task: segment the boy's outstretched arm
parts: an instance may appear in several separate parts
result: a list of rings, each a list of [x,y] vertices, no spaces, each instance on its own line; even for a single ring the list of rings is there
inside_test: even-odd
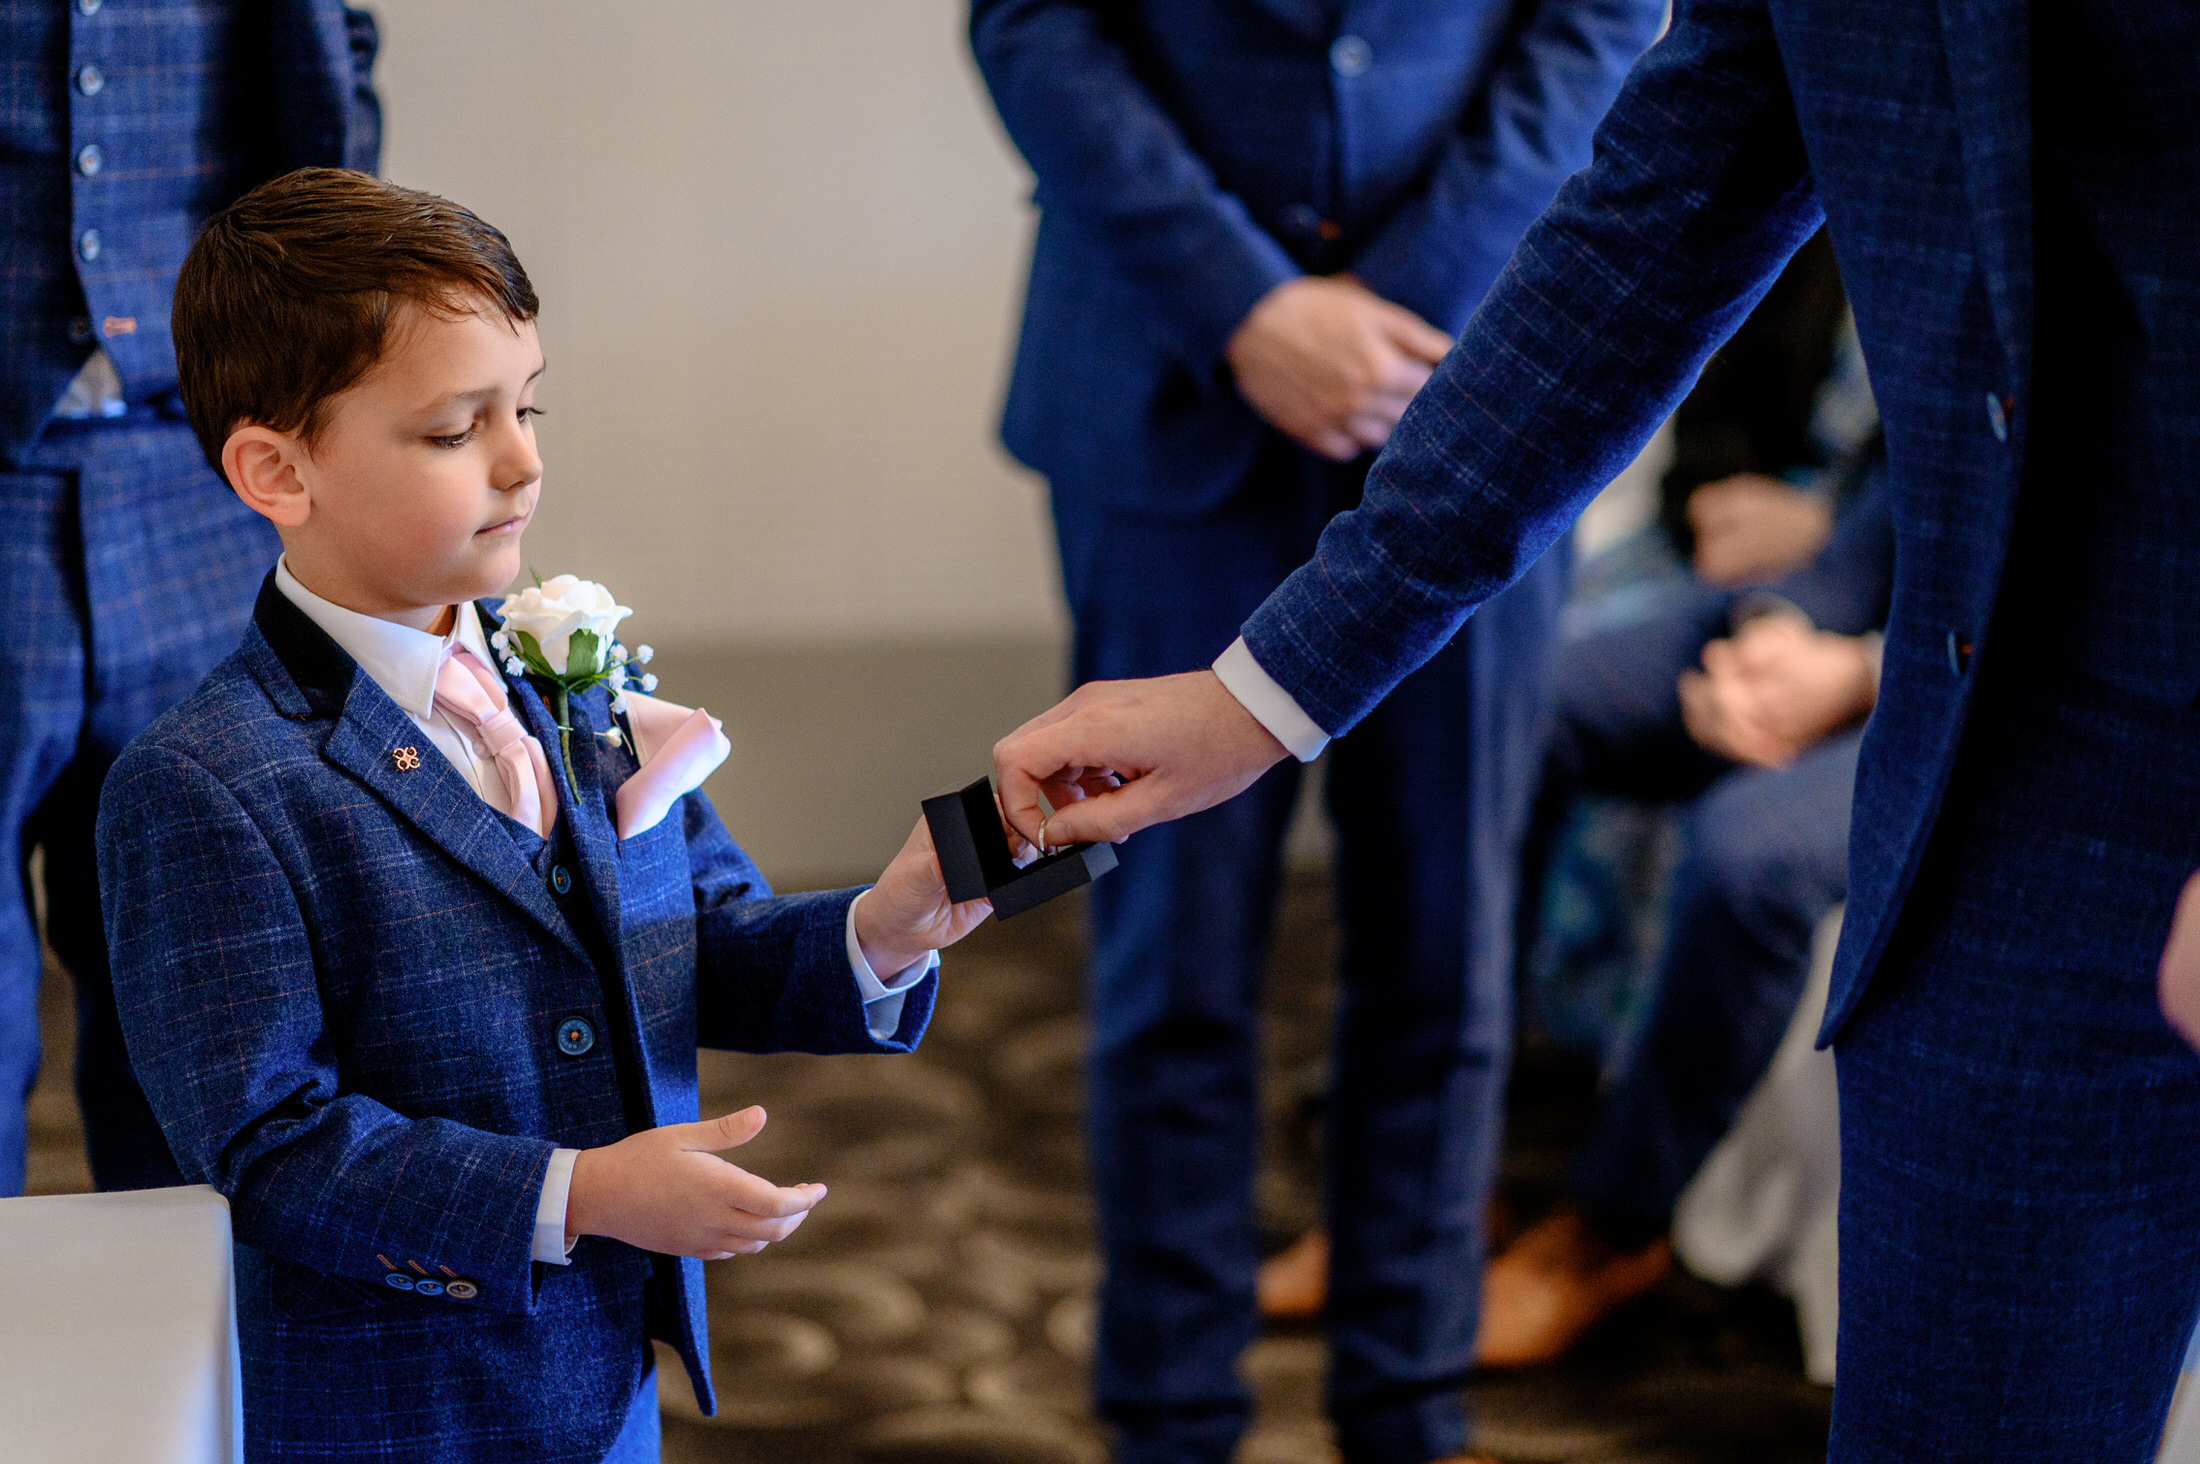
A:
[[[987,901],[951,904],[922,821],[873,887],[777,896],[725,830],[705,798],[690,794],[681,809],[693,893],[698,1037],[702,1045],[750,1052],[889,1053],[913,1049],[928,1019],[936,982],[932,953],[960,938],[991,912]]]

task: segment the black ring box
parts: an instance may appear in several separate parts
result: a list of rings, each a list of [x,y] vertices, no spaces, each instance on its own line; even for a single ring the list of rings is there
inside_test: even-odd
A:
[[[926,799],[922,804],[950,899],[958,903],[979,898],[991,899],[995,918],[1005,920],[1085,885],[1118,866],[1115,848],[1107,843],[1079,844],[1038,859],[1022,868],[1015,866],[989,777],[982,777],[966,787]]]

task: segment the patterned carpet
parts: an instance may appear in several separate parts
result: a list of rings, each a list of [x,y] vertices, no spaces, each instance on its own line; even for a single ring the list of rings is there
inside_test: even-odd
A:
[[[761,1102],[772,1117],[740,1162],[779,1181],[826,1181],[832,1194],[794,1238],[760,1255],[710,1266],[718,1417],[700,1418],[676,1366],[660,1369],[668,1464],[858,1461],[868,1464],[1100,1464],[1106,1445],[1084,1402],[1096,1267],[1081,1134],[1080,912],[1074,899],[977,933],[950,954],[939,1009],[921,1055],[908,1059],[702,1056],[705,1113]],[[1830,1395],[1803,1378],[1791,1309],[1762,1290],[1727,1291],[1682,1276],[1603,1326],[1564,1368],[1472,1382],[1480,1449],[1517,1464],[1801,1464],[1822,1459]],[[1258,1193],[1264,1228],[1279,1246],[1316,1217],[1316,1132],[1333,937],[1322,884],[1306,880],[1287,892],[1273,973],[1265,1090],[1273,1122]],[[1588,1074],[1562,1058],[1530,1051],[1517,1066],[1502,1198],[1511,1215],[1526,1220],[1549,1203],[1590,1099]],[[1247,1464],[1328,1464],[1335,1456],[1319,1411],[1324,1349],[1318,1327],[1275,1328],[1243,1360],[1260,1412],[1240,1457]],[[51,1064],[33,1103],[32,1191],[57,1192],[88,1187],[62,1064]],[[49,1053],[70,1051],[64,992],[50,980],[43,1022]]]

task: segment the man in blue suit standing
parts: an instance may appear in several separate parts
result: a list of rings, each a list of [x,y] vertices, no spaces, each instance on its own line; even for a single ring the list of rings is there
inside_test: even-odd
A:
[[[94,1179],[105,1190],[182,1183],[125,1056],[111,993],[92,848],[94,816],[106,771],[125,744],[235,646],[277,541],[206,465],[178,401],[168,311],[175,274],[205,218],[261,180],[310,163],[375,168],[380,116],[369,78],[376,42],[372,17],[334,1],[26,0],[0,8],[0,322],[0,615],[0,833],[17,873],[0,896],[0,1196],[21,1192],[27,1151],[23,1103],[38,1067],[39,936],[24,868],[34,847],[43,848],[46,935],[77,986],[78,1088]]]
[[[1535,215],[1587,156],[1590,131],[1663,17],[1660,0],[1170,0],[976,0],[972,46],[1008,131],[1036,172],[1040,223],[1003,436],[1013,453],[1049,478],[1081,681],[1180,672],[1207,664],[1338,514],[1358,502],[1369,461]],[[1348,1460],[1424,1464],[1466,1447],[1458,1385],[1472,1362],[1486,1197],[1508,1051],[1513,852],[1534,787],[1548,650],[1566,579],[1554,555],[1339,744],[1328,769],[1345,945],[1330,1124],[1332,1410]],[[1094,1387],[1125,1462],[1227,1460],[1249,1413],[1235,1360],[1254,1335],[1257,996],[1283,836],[1298,782],[1291,768],[1231,805],[1144,835],[1093,897],[1091,1130],[1106,1259]]]
[[[1897,549],[1880,699],[1859,753],[1846,924],[1824,1031],[1839,1061],[1842,1125],[1840,1353],[1833,1460],[2152,1459],[2200,1291],[2200,1063],[2163,1020],[2155,993],[2189,1023],[2200,978],[2200,900],[2171,942],[2173,911],[2200,858],[2200,144],[2193,75],[2200,11],[2133,0],[1901,3],[1890,0],[1683,0],[1669,36],[1640,64],[1598,134],[1597,159],[1538,222],[1373,469],[1361,510],[1333,522],[1315,555],[1244,623],[1241,667],[1087,691],[1008,738],[995,753],[1010,817],[1037,833],[1037,790],[1102,793],[1051,821],[1056,841],[1114,835],[1225,798],[1286,752],[1311,752],[1260,700],[1277,693],[1326,733],[1342,732],[1539,555],[1650,430],[1821,217],[1829,228],[1884,416]],[[1095,766],[1131,776],[1122,792],[1101,791]]]

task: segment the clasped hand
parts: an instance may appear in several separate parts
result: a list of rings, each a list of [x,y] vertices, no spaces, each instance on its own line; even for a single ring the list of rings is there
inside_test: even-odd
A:
[[[1450,338],[1407,309],[1385,301],[1348,276],[1308,277],[1279,284],[1258,302],[1227,343],[1225,354],[1241,394],[1264,420],[1311,451],[1339,462],[1383,446],[1405,409],[1452,343]]]
[[[1859,639],[1816,631],[1798,615],[1775,612],[1750,621],[1731,639],[1710,642],[1702,652],[1703,671],[1682,673],[1678,690],[1684,722],[1691,736],[1708,751],[1736,762],[1775,768],[1785,766],[1815,743],[1866,715],[1875,703],[1877,678]]]
[[[706,1260],[753,1253],[791,1234],[826,1193],[824,1184],[776,1185],[718,1157],[719,1152],[744,1145],[764,1128],[766,1113],[753,1106],[719,1118],[646,1130],[610,1145],[579,1152],[568,1190],[566,1228],[569,1238],[587,1233],[621,1240],[645,1250]],[[853,909],[857,941],[874,972],[887,980],[935,950],[957,942],[991,912],[984,899],[957,904],[949,900],[927,825],[920,819],[903,847]]]

